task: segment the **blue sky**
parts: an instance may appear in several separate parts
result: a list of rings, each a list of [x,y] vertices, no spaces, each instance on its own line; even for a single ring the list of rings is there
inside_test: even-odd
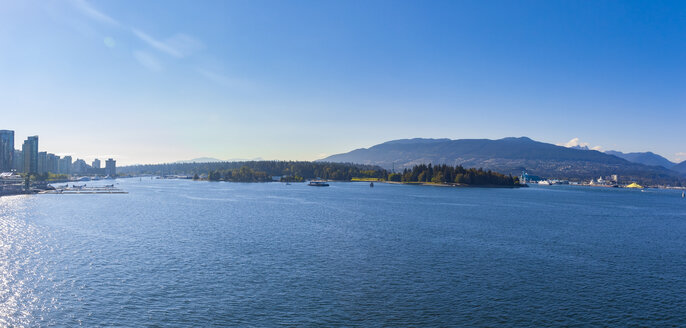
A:
[[[219,158],[314,159],[399,138],[425,137],[448,138],[496,138],[522,136],[562,145],[572,140],[605,150],[653,151],[675,161],[686,160],[686,1],[654,1],[632,2],[602,1],[126,1],[7,1],[0,12],[0,93],[1,129],[15,129],[17,144],[28,135],[39,134],[41,150],[83,158],[115,156],[121,164],[164,162],[206,156]]]

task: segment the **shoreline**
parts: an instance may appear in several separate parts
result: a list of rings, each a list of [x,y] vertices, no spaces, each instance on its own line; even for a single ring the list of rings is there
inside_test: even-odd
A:
[[[528,184],[524,185],[514,185],[510,186],[506,185],[468,185],[452,183],[449,184],[428,182],[409,182],[387,181],[375,179],[366,179],[340,180],[324,180],[328,182],[359,182],[370,183],[368,182],[380,183],[406,185],[431,186],[438,187],[450,187],[473,188],[525,188],[530,187]],[[196,181],[219,182],[248,183],[287,183],[302,183],[306,181],[247,181],[243,182],[233,181],[226,181],[222,180],[216,181],[209,180],[205,178],[197,179],[166,178],[166,179],[191,180]],[[682,190],[686,190],[686,187],[668,186],[644,186],[644,189]],[[584,187],[611,188],[608,186],[598,186],[583,184],[575,184],[574,186]],[[143,176],[128,176],[124,177],[118,177],[122,179],[129,178],[138,178]],[[627,188],[619,186],[618,189],[625,189]],[[147,177],[152,177],[148,175]]]
[[[386,181],[379,181],[379,183],[395,184],[404,185],[428,186],[439,187],[446,187],[469,188],[525,188],[529,185],[471,185],[452,183],[445,183],[423,182],[408,182]]]

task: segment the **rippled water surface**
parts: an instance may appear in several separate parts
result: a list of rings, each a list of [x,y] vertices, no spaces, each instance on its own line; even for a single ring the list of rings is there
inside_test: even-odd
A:
[[[373,189],[362,183],[333,183],[329,188],[315,188],[304,185],[215,183],[172,180],[125,179],[116,181],[129,195],[41,195],[0,197],[0,326],[265,326],[286,325],[309,326],[588,326],[686,326],[686,202],[677,191],[641,191],[558,186],[517,189],[445,188],[378,184]]]

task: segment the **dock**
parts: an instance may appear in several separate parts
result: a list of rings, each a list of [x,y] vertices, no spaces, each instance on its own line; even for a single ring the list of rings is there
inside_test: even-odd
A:
[[[68,186],[58,187],[53,190],[47,190],[40,193],[47,194],[128,194],[128,192],[121,189],[117,188],[112,185],[99,187],[95,187],[77,186],[75,185],[71,187]]]

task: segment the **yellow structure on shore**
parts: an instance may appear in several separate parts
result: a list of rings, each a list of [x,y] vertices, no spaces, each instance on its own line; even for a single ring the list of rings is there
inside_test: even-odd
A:
[[[626,186],[626,188],[630,188],[643,189],[643,186],[640,185],[634,182]]]

